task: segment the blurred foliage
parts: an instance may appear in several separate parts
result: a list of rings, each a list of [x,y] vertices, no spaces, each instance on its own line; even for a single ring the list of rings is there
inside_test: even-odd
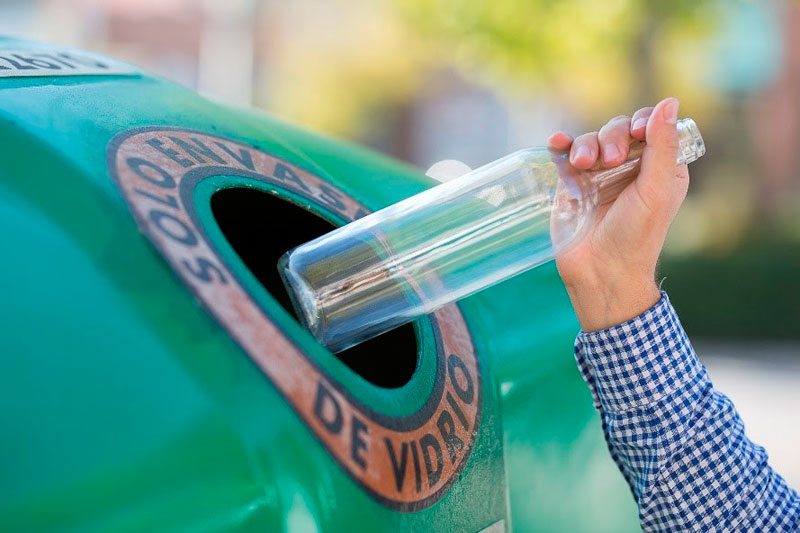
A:
[[[763,230],[751,234],[734,249],[718,254],[703,254],[666,258],[660,264],[660,275],[666,277],[663,286],[669,293],[684,326],[691,337],[712,337],[728,339],[800,339],[800,306],[797,301],[800,294],[800,244],[779,239]]]
[[[560,95],[586,117],[608,117],[608,109],[625,109],[650,103],[657,97],[655,87],[668,90],[676,88],[681,95],[695,93],[698,100],[704,96],[701,84],[678,87],[698,78],[681,76],[681,71],[691,68],[700,41],[712,33],[717,12],[716,2],[674,1],[611,0],[600,2],[589,0],[496,0],[489,2],[478,0],[398,0],[398,6],[410,21],[429,40],[438,43],[440,53],[447,56],[445,62],[459,65],[468,70],[485,70],[491,79],[504,78],[528,90],[536,88]],[[687,43],[686,54],[676,53],[673,45],[680,42]]]
[[[444,50],[455,50],[454,62],[468,68],[490,69],[493,78],[499,75],[522,83],[526,87],[538,87],[563,91],[575,101],[585,103],[584,112],[631,102],[635,86],[648,83],[654,74],[649,61],[660,39],[679,32],[685,38],[709,33],[713,25],[713,2],[610,0],[603,2],[588,0],[496,0],[492,2],[476,0],[402,0],[397,4],[409,18],[412,26],[421,30],[430,38],[444,45]]]
[[[608,118],[610,113],[628,112],[668,94],[680,94],[685,109],[699,118],[713,111],[717,98],[709,97],[715,91],[704,77],[697,75],[710,60],[702,51],[718,20],[718,0],[693,1],[593,0],[402,0],[358,1],[344,10],[338,1],[319,6],[321,21],[335,17],[337,33],[309,29],[288,39],[271,75],[279,81],[265,84],[272,92],[268,106],[307,126],[355,138],[380,110],[410,101],[427,74],[440,69],[456,69],[467,80],[492,86],[496,90],[547,93],[573,109],[573,114],[594,122]]]

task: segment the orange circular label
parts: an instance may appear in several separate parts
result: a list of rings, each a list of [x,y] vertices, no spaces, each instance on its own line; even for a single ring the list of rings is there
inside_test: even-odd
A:
[[[340,189],[296,165],[258,149],[229,139],[180,128],[155,127],[134,129],[117,135],[109,144],[107,154],[108,170],[141,229],[199,301],[268,377],[334,459],[368,493],[383,504],[400,511],[415,511],[433,504],[449,489],[470,457],[481,419],[481,377],[474,346],[460,310],[454,304],[438,310],[431,318],[437,342],[437,373],[430,397],[418,412],[400,418],[379,413],[352,396],[277,326],[261,306],[251,296],[223,260],[194,215],[193,187],[205,177],[224,175],[247,176],[302,197],[351,221],[368,212],[365,207]]]

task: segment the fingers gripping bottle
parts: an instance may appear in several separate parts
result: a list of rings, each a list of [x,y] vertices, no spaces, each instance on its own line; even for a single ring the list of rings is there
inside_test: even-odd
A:
[[[301,321],[321,343],[338,352],[543,263],[577,243],[592,224],[598,207],[611,202],[637,176],[644,142],[634,141],[627,161],[615,168],[579,170],[569,164],[568,153],[541,148],[523,149],[330,232],[285,254],[278,266]],[[680,144],[677,164],[688,164],[705,154],[705,146],[693,119],[678,120]]]

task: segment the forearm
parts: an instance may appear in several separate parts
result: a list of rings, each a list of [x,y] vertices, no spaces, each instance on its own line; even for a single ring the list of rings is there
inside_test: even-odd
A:
[[[642,526],[646,531],[671,531],[694,530],[705,527],[727,529],[736,527],[771,530],[791,530],[800,506],[797,496],[767,464],[766,452],[746,438],[742,423],[729,399],[714,390],[704,368],[699,362],[665,294],[657,305],[632,320],[612,328],[579,336],[576,343],[576,358],[603,418],[603,425],[610,451],[631,486],[639,506]]]

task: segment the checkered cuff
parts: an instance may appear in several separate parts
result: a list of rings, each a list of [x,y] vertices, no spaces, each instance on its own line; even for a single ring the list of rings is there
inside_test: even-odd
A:
[[[599,331],[589,333],[581,332],[576,339],[575,352],[577,362],[585,380],[592,390],[596,403],[608,412],[625,412],[649,406],[696,379],[703,370],[672,306],[663,290],[661,299],[655,306],[623,324]]]

